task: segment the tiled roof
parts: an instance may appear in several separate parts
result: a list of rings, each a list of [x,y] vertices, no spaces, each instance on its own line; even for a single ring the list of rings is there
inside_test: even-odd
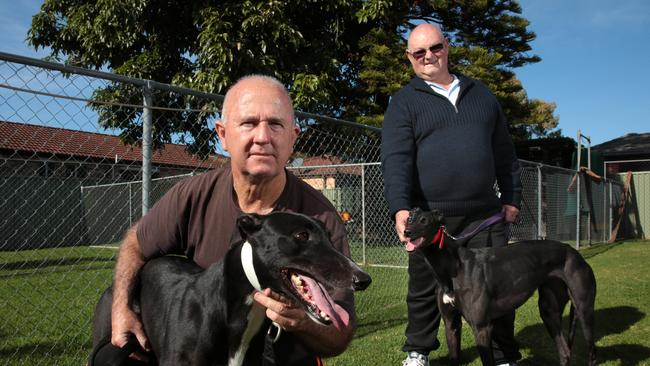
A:
[[[14,150],[23,152],[46,153],[78,157],[85,157],[135,162],[142,161],[142,147],[123,144],[117,136],[36,125],[12,122],[0,121],[0,149]],[[222,156],[212,155],[206,160],[202,160],[187,152],[184,145],[172,144],[165,144],[163,149],[154,150],[152,162],[157,165],[187,166],[192,167],[208,168],[222,165],[226,159]]]

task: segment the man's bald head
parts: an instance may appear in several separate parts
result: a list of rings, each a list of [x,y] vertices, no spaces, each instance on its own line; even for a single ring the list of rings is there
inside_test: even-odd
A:
[[[226,124],[228,117],[228,112],[232,107],[232,102],[238,100],[242,93],[246,91],[256,90],[260,88],[268,88],[277,89],[278,103],[284,103],[291,109],[292,119],[294,113],[291,99],[284,85],[280,81],[273,77],[264,75],[252,74],[241,78],[234,84],[230,87],[225,96],[221,112],[221,123]]]

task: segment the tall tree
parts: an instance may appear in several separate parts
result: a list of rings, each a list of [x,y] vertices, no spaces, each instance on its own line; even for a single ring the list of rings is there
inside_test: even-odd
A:
[[[49,47],[55,59],[79,66],[98,69],[105,68],[122,75],[155,80],[214,93],[223,93],[237,78],[250,73],[272,74],[287,85],[297,107],[303,110],[380,126],[390,95],[410,78],[410,69],[404,56],[405,38],[409,29],[418,21],[434,21],[444,25],[453,44],[452,61],[460,71],[486,81],[499,97],[510,120],[519,124],[536,121],[535,129],[523,128],[522,137],[530,135],[530,130],[542,133],[558,122],[553,115],[553,105],[528,100],[511,69],[540,60],[527,54],[533,34],[525,29],[529,23],[519,16],[521,10],[514,0],[458,0],[454,1],[388,0],[228,0],[217,2],[209,0],[180,1],[158,0],[46,0],[34,18],[27,38],[34,47]],[[170,141],[175,133],[189,133],[192,151],[205,155],[214,149],[215,135],[206,126],[211,113],[183,112],[154,125],[154,140],[158,145]],[[137,116],[115,107],[94,105],[99,112],[101,125],[121,129],[124,141],[134,143],[141,137]],[[96,91],[94,98],[99,100],[136,104],[141,101],[141,91],[124,84],[113,84]],[[166,93],[156,94],[156,105],[170,107],[189,106],[197,110],[205,107],[192,98]]]

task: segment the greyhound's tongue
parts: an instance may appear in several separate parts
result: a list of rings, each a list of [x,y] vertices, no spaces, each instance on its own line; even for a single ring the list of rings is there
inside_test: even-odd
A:
[[[415,250],[420,246],[424,239],[425,238],[421,237],[420,238],[413,240],[411,240],[409,239],[406,245],[406,250],[407,252],[411,252]]]
[[[349,315],[345,309],[335,303],[327,291],[318,282],[307,276],[301,275],[302,279],[307,285],[310,290],[313,301],[321,311],[328,315],[333,324],[337,329],[341,330],[343,326],[347,326],[349,323]]]

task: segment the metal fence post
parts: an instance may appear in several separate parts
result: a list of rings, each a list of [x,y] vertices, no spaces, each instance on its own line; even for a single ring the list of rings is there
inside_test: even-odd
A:
[[[132,208],[132,183],[130,183],[128,184],[129,190],[129,225],[131,228],[132,224],[133,211]]]
[[[363,163],[361,166],[361,202],[362,208],[361,206],[362,214],[362,262],[365,266],[366,262],[366,226],[365,203],[365,166]]]
[[[612,212],[613,206],[613,189],[612,182],[610,181],[608,182],[609,186],[609,205],[607,206],[607,210],[609,214],[608,227],[608,236],[607,241],[610,241],[612,237],[612,230],[613,216]]]
[[[606,180],[603,181],[602,190],[602,194],[603,200],[602,198],[603,208],[602,223],[603,227],[602,234],[602,241],[606,241],[605,227],[604,227],[606,219],[606,203],[607,187]]]
[[[581,154],[581,135],[580,130],[578,130],[577,143],[577,156],[576,179],[576,239],[575,248],[579,250],[580,244],[580,215],[581,211],[580,206],[580,176]]]
[[[542,221],[543,223],[542,216],[542,174],[541,165],[537,165],[537,222],[537,238],[542,240]]]
[[[580,248],[580,229],[581,201],[580,197],[581,193],[580,184],[581,184],[580,179],[580,174],[579,169],[576,173],[576,239],[575,248],[578,249]]]
[[[149,80],[143,86],[143,101],[144,105],[142,117],[143,118],[142,147],[143,160],[142,163],[142,217],[147,213],[150,206],[150,196],[152,161],[151,163],[152,153],[152,111],[151,107],[153,107],[152,94]]]

